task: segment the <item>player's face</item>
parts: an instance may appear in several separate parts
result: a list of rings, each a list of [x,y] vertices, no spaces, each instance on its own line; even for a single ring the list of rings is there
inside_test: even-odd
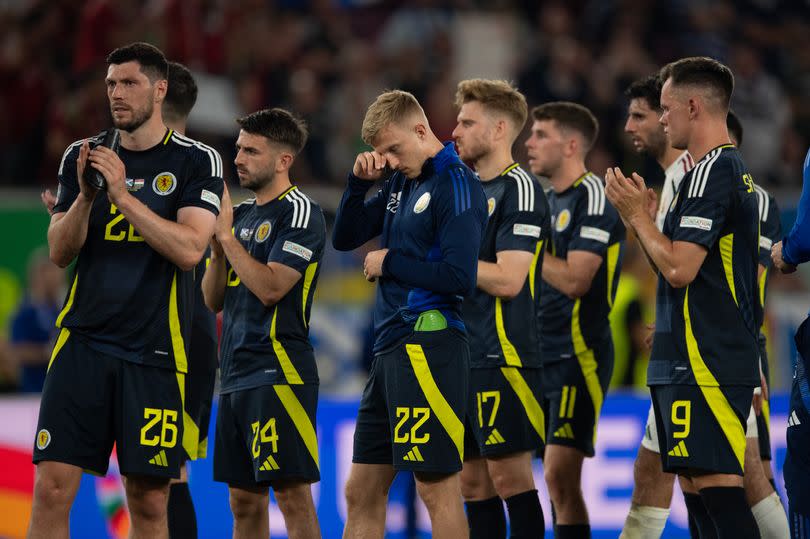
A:
[[[155,87],[140,69],[140,65],[136,60],[119,64],[109,64],[106,80],[107,91],[113,122],[116,128],[129,132],[133,132],[151,118],[154,111],[155,101]]]
[[[416,126],[402,126],[394,123],[390,123],[378,133],[373,145],[375,151],[380,154],[386,159],[388,166],[395,170],[402,172],[406,177],[412,179],[418,177],[426,160],[424,147],[425,139],[425,133],[419,131]]]
[[[272,182],[275,175],[275,169],[278,152],[263,135],[252,134],[241,130],[236,143],[237,154],[234,162],[237,168],[240,186],[255,192]]]
[[[457,146],[460,157],[466,162],[475,163],[492,151],[492,131],[494,126],[491,118],[486,112],[480,102],[472,101],[463,104],[457,117],[457,125],[452,134]]]
[[[563,147],[565,142],[561,131],[553,120],[535,120],[532,126],[531,133],[525,144],[528,151],[529,167],[532,173],[536,175],[550,177],[558,170],[562,163],[563,155]]]
[[[667,79],[662,88],[661,95],[661,100],[662,114],[660,121],[672,147],[683,150],[687,149],[689,138],[689,116],[688,105],[680,92],[673,88],[671,79]]]
[[[656,157],[663,154],[668,143],[666,135],[662,126],[659,121],[659,113],[650,107],[646,99],[642,98],[633,98],[630,103],[628,110],[628,116],[625,126],[625,132],[629,134],[637,152],[650,154]]]

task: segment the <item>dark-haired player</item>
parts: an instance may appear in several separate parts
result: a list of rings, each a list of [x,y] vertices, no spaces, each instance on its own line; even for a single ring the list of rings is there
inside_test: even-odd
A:
[[[241,186],[251,190],[256,196],[232,209],[227,189],[211,246],[212,256],[202,284],[206,305],[215,312],[224,311],[221,353],[221,390],[215,436],[214,479],[228,484],[236,538],[269,536],[269,488],[273,489],[290,538],[321,537],[309,484],[320,480],[315,421],[319,383],[314,354],[308,336],[311,308],[325,241],[325,221],[320,207],[290,182],[289,169],[306,142],[306,125],[284,109],[259,110],[238,120],[240,127],[235,162]]]
[[[184,456],[180,471],[180,479],[171,479],[167,514],[170,538],[192,538],[197,536],[196,514],[188,485],[188,473],[185,461],[206,457],[208,430],[216,373],[218,367],[217,350],[216,319],[214,314],[205,306],[200,287],[200,282],[205,271],[207,259],[205,255],[195,269],[195,288],[194,309],[189,346],[189,368],[186,378],[185,401],[185,411],[193,423],[187,423],[184,435]],[[192,74],[183,64],[168,61],[168,87],[162,106],[163,119],[166,126],[180,135],[185,134],[188,117],[196,101],[198,89]],[[42,193],[43,202],[51,214],[56,201],[55,197],[47,190]]]
[[[726,120],[734,80],[729,68],[709,58],[686,58],[662,68],[661,119],[673,147],[688,150],[697,164],[685,177],[665,218],[663,233],[657,229],[647,209],[648,194],[642,178],[636,174],[626,179],[618,168],[608,169],[606,192],[626,222],[634,229],[644,250],[659,274],[655,336],[648,372],[664,470],[688,479],[706,510],[691,507],[700,535],[744,538],[761,536],[743,490],[745,427],[755,387],[759,385],[758,323],[761,319],[757,278],[759,215],[754,185],[736,148],[730,144]]]
[[[655,218],[659,231],[663,226],[663,222],[685,175],[694,166],[689,152],[672,147],[660,121],[660,79],[655,75],[633,82],[625,93],[630,99],[625,130],[631,137],[637,151],[649,154],[655,158],[665,171],[665,181]],[[654,414],[651,406],[644,434],[634,465],[634,486],[632,504],[621,535],[622,539],[658,539],[665,527],[671,501],[674,474],[663,473]],[[783,538],[787,525],[782,508],[773,488],[769,488],[765,478],[759,470],[749,466],[744,481],[747,497],[763,537]],[[778,237],[772,227],[779,227],[778,212],[772,197],[757,186],[761,221],[760,254],[760,276],[768,266],[763,245],[773,237]],[[759,447],[763,455],[770,454],[769,440],[767,436],[767,401],[763,401],[762,414],[756,416],[759,429],[748,427],[747,438],[759,439]],[[738,146],[742,140],[742,126],[734,113],[729,111],[727,122],[731,142]],[[682,486],[687,506],[695,507],[699,497],[697,493],[689,491],[689,484]],[[755,451],[758,443],[746,442],[746,463],[754,465],[758,457],[749,455],[748,450]],[[764,353],[764,337],[760,335],[761,353]],[[694,517],[690,514],[690,528],[695,526]],[[766,469],[770,469],[769,462],[762,458]],[[765,281],[761,277],[759,286],[764,287]],[[768,367],[763,354],[763,368]]]
[[[510,538],[535,537],[544,527],[544,519],[533,477],[531,461],[535,451],[542,451],[545,437],[545,416],[541,407],[542,375],[536,314],[540,297],[542,260],[549,236],[550,218],[548,202],[539,182],[519,166],[512,157],[512,145],[525,124],[528,112],[525,97],[506,81],[473,79],[460,82],[457,89],[458,124],[453,133],[461,158],[475,167],[488,201],[489,218],[479,256],[477,288],[464,302],[464,320],[469,329],[471,355],[470,392],[465,433],[467,438],[461,481],[472,539],[498,539],[506,536],[505,503],[509,513]]]
[[[593,457],[598,419],[613,369],[613,343],[608,317],[618,283],[625,230],[617,213],[606,199],[602,180],[586,169],[585,158],[597,138],[598,122],[587,108],[571,102],[552,102],[534,108],[531,135],[526,142],[531,173],[548,177],[553,187],[548,196],[551,209],[551,239],[542,264],[543,284],[538,314],[548,424],[544,462],[545,478],[556,516],[555,536],[559,538],[590,537],[590,528],[587,510],[581,489],[581,474],[584,457]]]
[[[104,475],[114,442],[125,481],[134,536],[168,537],[166,513],[169,479],[179,477],[184,435],[184,390],[194,285],[192,270],[203,256],[218,213],[223,186],[221,160],[215,150],[179,135],[164,125],[161,109],[166,93],[168,65],[162,53],[150,44],[137,43],[114,50],[107,58],[107,92],[114,125],[122,132],[119,155],[105,148],[90,149],[89,141],[77,141],[66,150],[59,171],[59,188],[48,234],[52,260],[64,267],[77,258],[72,284],[56,326],[62,328],[54,348],[43,394],[34,453],[37,472],[29,537],[67,537],[69,511],[84,469]],[[89,166],[105,175],[107,193],[98,193],[83,180],[84,169]]]

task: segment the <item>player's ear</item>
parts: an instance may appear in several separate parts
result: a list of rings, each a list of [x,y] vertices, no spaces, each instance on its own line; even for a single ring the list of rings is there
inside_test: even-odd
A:
[[[293,154],[285,151],[280,153],[276,159],[276,172],[281,172],[288,171],[292,165],[294,158]]]
[[[425,137],[427,133],[427,129],[425,125],[420,122],[418,122],[414,125],[413,130],[414,132],[420,140],[424,140]]]
[[[703,103],[698,99],[694,97],[690,97],[687,104],[688,106],[689,120],[693,119],[696,117],[703,107]]]
[[[155,83],[155,103],[162,103],[165,98],[167,92],[168,86],[168,81],[164,79],[162,80],[157,80]]]

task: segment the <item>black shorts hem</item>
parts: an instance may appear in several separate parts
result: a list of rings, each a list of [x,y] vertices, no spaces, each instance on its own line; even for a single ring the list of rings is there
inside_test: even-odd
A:
[[[93,463],[85,460],[69,457],[54,456],[44,457],[38,457],[35,455],[32,459],[33,464],[37,465],[43,462],[56,462],[75,466],[81,468],[83,472],[89,473],[100,476],[105,476],[108,471],[108,466],[100,468]]]

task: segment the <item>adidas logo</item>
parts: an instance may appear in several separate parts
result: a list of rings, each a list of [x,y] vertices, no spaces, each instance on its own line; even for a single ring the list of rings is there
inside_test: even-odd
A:
[[[279,470],[280,468],[277,462],[271,454],[264,462],[259,469],[262,471],[272,471]]]
[[[690,456],[682,439],[673,449],[668,452],[668,456],[685,457]]]
[[[155,465],[164,467],[168,466],[167,458],[165,452],[165,450],[161,450],[158,454],[156,454],[153,458],[149,460],[149,463]]]
[[[788,426],[796,426],[801,425],[801,422],[798,417],[795,410],[794,409],[789,417],[788,422]]]
[[[559,428],[554,432],[553,436],[557,438],[569,439],[573,439],[575,438],[572,427],[571,427],[570,423],[565,423]]]
[[[419,446],[414,446],[403,458],[403,460],[413,462],[424,462],[424,459],[418,447]]]
[[[494,445],[506,442],[502,436],[497,429],[493,429],[491,433],[487,439],[484,445]]]

